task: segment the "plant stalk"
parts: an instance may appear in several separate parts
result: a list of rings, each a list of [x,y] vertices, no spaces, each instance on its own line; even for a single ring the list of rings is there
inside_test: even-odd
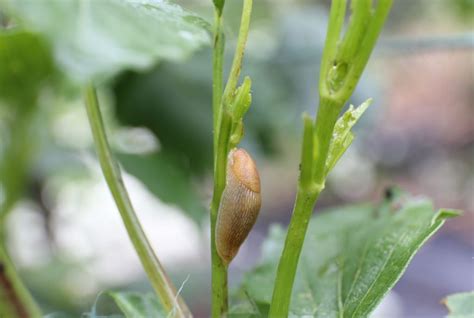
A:
[[[213,65],[213,91],[212,93],[213,97],[212,102],[213,118],[214,154],[214,163],[216,163],[219,124],[220,113],[220,109],[223,91],[223,71],[224,49],[225,41],[222,26],[223,20],[221,11],[216,8],[215,11],[215,15],[214,38],[212,63]]]
[[[299,186],[293,211],[293,216],[291,219],[282,254],[280,258],[272,299],[272,301],[268,317],[278,318],[281,317],[287,317],[291,300],[292,288],[305,235],[314,206],[320,191],[310,191]]]
[[[124,184],[118,164],[113,157],[108,142],[99,106],[99,103],[95,88],[91,85],[87,85],[84,91],[84,98],[90,125],[94,141],[103,173],[121,216],[130,239],[135,249],[155,291],[166,311],[172,313],[173,317],[192,317],[191,313],[169,278],[154,252],[152,247],[145,234],[138,218],[135,212]]]
[[[225,103],[231,98],[237,86],[240,74],[242,67],[242,62],[244,55],[247,40],[249,31],[252,8],[253,4],[253,0],[244,0],[241,19],[240,27],[237,42],[237,44],[231,68],[226,85],[224,92],[223,98]]]
[[[15,269],[15,268],[4,248],[3,241],[0,245],[0,317],[19,318],[29,317],[30,318],[38,318],[42,317],[41,311],[26,287],[24,285]]]
[[[216,318],[225,316],[228,310],[228,294],[227,271],[227,267],[222,261],[217,252],[215,241],[215,231],[217,220],[218,211],[223,191],[225,187],[226,179],[227,152],[228,140],[231,128],[231,118],[227,112],[223,110],[221,118],[221,123],[219,139],[217,150],[217,156],[215,166],[214,185],[213,198],[211,204],[211,246],[212,268],[212,300],[211,317]]]
[[[221,127],[221,111],[223,88],[223,70],[224,48],[224,37],[222,29],[222,10],[215,8],[215,15],[214,37],[213,58],[213,103],[212,107],[213,111],[214,151],[214,186],[210,217],[211,243],[211,260],[212,264],[211,268],[212,274],[212,301],[211,316],[217,318],[227,312],[228,301],[227,282],[227,269],[217,253],[215,242],[215,230],[220,199],[225,185],[225,171],[226,161],[225,152],[220,151],[219,143],[222,139],[218,131],[222,131]]]
[[[313,182],[308,185],[307,178],[300,178],[296,200],[281,257],[278,266],[269,314],[271,318],[287,317],[290,305],[293,286],[298,264],[299,258],[303,245],[308,225],[315,205],[320,193],[324,189],[325,177],[325,165],[328,155],[329,145],[337,118],[342,107],[342,103],[325,98],[321,98],[315,126],[315,143],[313,146],[317,151],[316,161],[313,167]],[[308,139],[314,136],[304,133],[303,147],[309,143]],[[304,165],[306,169],[308,159],[302,158]]]
[[[226,316],[228,309],[228,296],[227,267],[222,261],[217,252],[215,240],[215,231],[217,220],[217,216],[222,195],[226,182],[226,175],[227,155],[229,151],[229,141],[232,123],[232,119],[227,111],[226,106],[234,93],[239,79],[245,47],[248,35],[252,5],[252,0],[244,0],[241,22],[237,44],[231,69],[224,91],[222,91],[223,65],[224,43],[222,31],[222,8],[216,8],[215,15],[215,20],[213,58],[213,91],[214,159],[214,186],[210,217],[211,229],[211,250],[212,272],[212,300],[211,317],[217,318]]]

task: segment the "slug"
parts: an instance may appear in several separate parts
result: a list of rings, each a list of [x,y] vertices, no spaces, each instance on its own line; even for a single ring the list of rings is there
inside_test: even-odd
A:
[[[216,227],[215,231],[217,252],[227,267],[236,255],[242,243],[244,242],[257,219],[261,205],[260,180],[258,172],[255,163],[249,154],[243,149],[232,149],[228,155],[226,183],[222,196],[218,212]]]

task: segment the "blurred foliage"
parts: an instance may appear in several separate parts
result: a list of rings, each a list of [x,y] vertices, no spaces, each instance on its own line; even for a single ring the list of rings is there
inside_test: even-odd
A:
[[[164,59],[179,61],[186,58],[196,49],[209,43],[208,25],[204,20],[174,4],[164,2],[102,1],[63,1],[51,0],[46,7],[42,1],[3,1],[6,11],[18,24],[1,34],[0,49],[0,62],[5,65],[0,68],[0,98],[6,100],[8,106],[25,107],[35,105],[37,96],[44,85],[44,79],[51,75],[55,63],[65,76],[77,84],[91,80],[107,79],[125,69],[145,69]],[[9,209],[20,196],[20,188],[25,181],[20,175],[25,176],[28,169],[30,153],[23,154],[33,143],[29,142],[28,129],[31,123],[20,124],[30,117],[21,115],[9,127],[20,126],[16,134],[21,136],[12,135],[10,141],[11,149],[6,149],[0,164],[3,182],[15,183],[11,185],[5,185],[8,203],[4,207]],[[196,199],[192,205],[182,197],[198,198],[189,186],[185,189],[181,187],[175,190],[173,185],[177,185],[178,179],[166,178],[174,184],[162,184],[152,191],[156,194],[162,194],[165,202],[178,203],[195,216],[203,212],[202,204]],[[68,84],[54,90],[58,94],[67,94]],[[149,29],[158,30],[150,42]],[[172,169],[165,172],[179,171],[181,165],[177,165]],[[133,161],[129,155],[126,162],[128,168]],[[145,173],[141,173],[145,183],[150,180]],[[36,30],[37,34],[26,32],[24,28]],[[51,44],[53,51],[49,51],[45,41]],[[5,114],[13,112],[11,107],[5,109]],[[39,170],[40,175],[49,174]],[[54,146],[49,149],[63,149]],[[203,131],[203,126],[195,131]],[[151,170],[157,169],[148,165]],[[164,194],[162,189],[168,189]],[[12,164],[17,165],[14,170]]]
[[[124,168],[139,179],[160,199],[183,209],[195,220],[201,220],[206,210],[197,190],[212,165],[211,96],[211,53],[209,49],[196,50],[209,44],[208,25],[194,15],[174,5],[165,5],[163,10],[135,4],[131,6],[125,1],[78,1],[44,0],[0,0],[0,181],[15,183],[5,188],[18,189],[7,195],[15,201],[25,194],[24,188],[39,176],[42,185],[51,176],[64,175],[72,163],[84,173],[83,153],[79,149],[60,146],[52,135],[46,143],[39,141],[38,126],[50,126],[59,109],[67,108],[70,101],[59,102],[44,90],[52,83],[55,95],[78,98],[78,88],[62,78],[58,80],[57,69],[72,80],[87,81],[90,76],[105,81],[105,91],[111,86],[114,97],[112,119],[106,125],[114,124],[115,114],[122,126],[147,126],[160,142],[159,152],[144,154],[117,153]],[[315,113],[318,65],[325,33],[326,11],[330,1],[296,0],[279,1],[261,0],[254,2],[255,7],[243,74],[253,78],[253,106],[246,119],[244,144],[254,152],[267,155],[277,154],[292,142],[300,127],[300,113],[305,110]],[[76,267],[71,264],[50,264],[26,275],[37,297],[52,308],[77,313],[80,306],[75,300],[74,292],[60,285]],[[471,24],[474,0],[418,0],[414,1],[396,1],[391,15],[392,29],[418,21],[432,22],[430,12],[439,7],[448,9],[438,13],[444,17],[460,17]],[[226,1],[226,34],[228,46],[231,51],[239,20],[241,1]],[[354,104],[371,95],[379,104],[382,96],[377,96],[377,87],[368,76],[355,93]],[[212,20],[211,3],[189,0],[180,2],[200,9]],[[177,28],[174,18],[189,32],[178,38],[169,37]],[[382,139],[384,149],[392,149],[395,141]],[[48,106],[38,111],[34,110],[40,95],[40,104]],[[404,166],[395,172],[400,175],[408,168]],[[426,149],[421,147],[414,150],[418,154]],[[374,106],[367,118],[378,109]],[[164,20],[170,22],[166,25],[159,24]],[[67,87],[57,87],[58,83]]]
[[[457,211],[447,210],[433,211],[433,204],[428,200],[410,196],[401,192],[397,195],[390,190],[385,200],[380,206],[361,205],[336,208],[313,217],[309,226],[301,256],[293,293],[290,316],[335,317],[367,317],[402,275],[412,258],[425,242],[442,226],[446,219],[457,215]],[[258,317],[266,317],[271,300],[276,269],[287,232],[280,226],[273,226],[263,248],[263,261],[259,266],[245,276],[241,288],[248,298],[244,302],[249,302],[256,305],[250,313],[254,313]]]
[[[452,2],[451,0],[451,5],[455,12],[460,16],[464,18],[472,23],[472,19],[474,18],[474,0],[453,0]]]
[[[160,152],[155,154],[139,155],[119,153],[118,158],[125,169],[131,174],[138,178],[156,196],[166,203],[175,204],[188,213],[190,217],[199,223],[207,213],[202,201],[197,194],[192,181],[191,176],[188,172],[185,163],[180,164],[180,160],[164,152]]]
[[[0,72],[0,99],[7,103],[11,103],[14,107],[27,108],[34,107],[41,88],[46,85],[45,81],[54,73],[54,68],[49,49],[40,36],[24,31],[4,31],[0,30],[0,59],[1,63]]]
[[[209,38],[206,22],[195,15],[185,11],[179,6],[167,2],[141,1],[74,1],[48,0],[46,6],[44,1],[14,0],[4,0],[8,13],[18,18],[22,25],[42,34],[52,44],[56,61],[66,76],[81,83],[94,79],[108,78],[124,69],[147,69],[160,60],[183,60],[198,48],[209,43]],[[151,38],[149,30],[156,30]]]
[[[474,292],[467,292],[465,293],[459,293],[450,295],[442,301],[445,304],[449,311],[447,318],[466,318],[474,316]]]

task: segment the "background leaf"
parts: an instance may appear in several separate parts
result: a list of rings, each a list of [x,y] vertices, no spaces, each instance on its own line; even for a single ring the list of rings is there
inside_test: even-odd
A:
[[[201,46],[209,43],[207,24],[197,16],[186,11],[177,5],[165,1],[103,0],[99,1],[59,0],[5,0],[9,13],[19,19],[25,27],[33,29],[46,37],[53,46],[55,59],[66,75],[80,83],[95,78],[109,77],[124,69],[147,69],[158,61],[164,59],[176,61],[184,59]]]
[[[474,317],[474,292],[467,292],[465,293],[459,293],[448,296],[443,302],[446,306],[448,308],[449,312],[448,318],[470,318]]]
[[[203,217],[206,213],[202,201],[197,194],[197,190],[193,188],[191,177],[176,158],[161,152],[159,153],[143,155],[125,154],[118,154],[118,158],[126,171],[140,180],[148,189],[165,203],[175,204],[181,208],[197,222],[202,221]]]
[[[296,317],[307,315],[314,317],[367,317],[385,295],[398,280],[417,251],[423,244],[444,222],[446,218],[453,216],[454,211],[442,211],[435,214],[431,202],[422,198],[404,198],[393,198],[378,207],[368,205],[352,206],[331,210],[314,217],[311,221],[300,260],[292,297],[291,316]],[[269,239],[265,242],[263,263],[245,277],[241,288],[258,307],[263,316],[268,310],[271,299],[277,263],[280,256],[286,233],[280,226],[272,227]]]
[[[9,104],[19,107],[20,110],[29,109],[36,105],[36,99],[45,82],[53,73],[53,62],[50,55],[49,49],[45,43],[37,35],[23,31],[0,31],[0,100]]]

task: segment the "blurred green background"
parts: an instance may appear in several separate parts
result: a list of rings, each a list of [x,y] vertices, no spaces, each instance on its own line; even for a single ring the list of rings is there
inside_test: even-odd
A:
[[[362,201],[378,201],[387,185],[397,184],[413,193],[432,197],[437,207],[464,209],[464,215],[450,222],[414,259],[407,272],[374,316],[383,317],[440,317],[446,312],[439,302],[446,294],[474,289],[474,65],[474,0],[400,0],[395,2],[385,30],[352,99],[355,105],[373,96],[374,103],[356,129],[356,140],[329,178],[328,185],[319,202],[316,213],[323,207]],[[6,225],[0,233],[28,285],[47,312],[61,311],[75,317],[89,310],[100,291],[121,289],[150,290],[104,181],[95,155],[80,88],[64,71],[76,68],[78,76],[89,71],[66,56],[60,56],[66,64],[57,65],[52,59],[58,48],[51,39],[22,28],[21,21],[0,3],[0,221]],[[211,48],[207,45],[199,45],[181,59],[128,68],[122,66],[111,76],[100,78],[100,96],[111,143],[126,173],[125,180],[135,207],[157,253],[178,286],[185,282],[183,292],[197,318],[209,315],[210,271],[208,208],[212,189]],[[235,288],[243,273],[258,262],[261,243],[271,222],[288,223],[296,189],[303,110],[315,115],[317,100],[317,79],[330,1],[260,0],[255,2],[243,74],[251,76],[253,102],[245,122],[243,146],[255,156],[262,178],[263,206],[258,222],[230,269],[230,285]],[[230,64],[240,17],[241,1],[227,1],[224,15],[227,44],[226,67]],[[175,1],[209,21],[213,20],[211,0]],[[144,29],[141,37],[152,39],[160,34],[160,29]],[[59,29],[68,17],[48,21],[47,27]],[[107,300],[99,300],[98,307],[104,314],[109,310]],[[104,62],[125,52],[104,52]],[[28,0],[35,5],[49,6],[47,0]],[[65,47],[62,53],[89,49]],[[88,45],[106,45],[89,38]],[[38,10],[32,13],[35,18],[42,19]]]

